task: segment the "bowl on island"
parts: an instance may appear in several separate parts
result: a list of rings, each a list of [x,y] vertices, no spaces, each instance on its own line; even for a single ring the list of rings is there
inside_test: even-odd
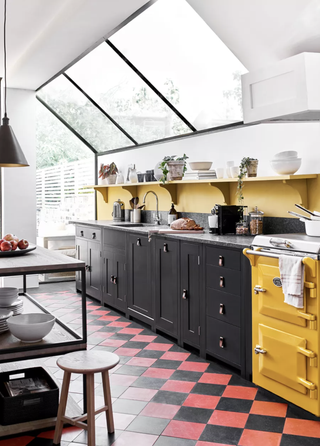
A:
[[[201,162],[189,162],[190,169],[193,170],[210,170],[211,166],[212,166],[212,162],[203,161]]]
[[[49,334],[53,327],[55,322],[55,318],[52,314],[36,313],[30,313],[10,317],[7,322],[9,329],[12,334],[23,342],[28,343],[33,343],[41,341],[45,336]]]

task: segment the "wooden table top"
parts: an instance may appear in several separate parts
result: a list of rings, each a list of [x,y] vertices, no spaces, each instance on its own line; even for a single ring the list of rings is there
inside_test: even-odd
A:
[[[30,252],[20,256],[8,257],[0,257],[0,276],[3,275],[25,273],[34,273],[46,271],[54,271],[58,272],[62,270],[70,270],[79,269],[85,266],[84,262],[59,253],[58,252],[37,246],[36,250]]]

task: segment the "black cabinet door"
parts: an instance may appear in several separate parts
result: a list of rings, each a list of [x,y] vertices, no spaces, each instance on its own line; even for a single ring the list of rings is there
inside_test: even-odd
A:
[[[113,275],[113,269],[114,255],[112,249],[104,249],[103,252],[102,275],[102,281],[103,285],[102,294],[102,303],[108,305],[113,306],[115,305],[114,298],[114,286],[112,277]]]
[[[177,337],[178,335],[178,307],[179,285],[179,242],[170,240],[166,241],[163,239],[156,239],[155,244],[155,286],[156,308],[155,314],[156,320],[156,326],[171,335]]]
[[[76,238],[76,259],[84,261],[86,266],[88,265],[88,250],[87,241],[84,240],[79,238]],[[76,273],[76,289],[82,291],[81,274],[78,270]]]
[[[125,311],[127,307],[127,282],[126,259],[125,252],[120,252],[114,251],[113,260],[113,268],[112,272],[113,278],[113,286],[114,306],[120,310]]]
[[[181,304],[181,328],[182,342],[198,347],[200,346],[200,307],[201,283],[200,249],[200,245],[196,244],[181,242],[181,288],[180,292]]]
[[[101,302],[101,288],[102,290],[101,281],[101,245],[98,243],[88,241],[87,244],[88,247],[87,254],[88,265],[86,279],[86,284],[87,294],[95,298]]]
[[[151,244],[146,236],[134,235],[128,235],[128,309],[133,310],[154,320],[154,312],[151,285]]]

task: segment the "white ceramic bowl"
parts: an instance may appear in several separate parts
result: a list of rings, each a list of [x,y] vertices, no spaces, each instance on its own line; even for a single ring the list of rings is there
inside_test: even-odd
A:
[[[301,164],[301,158],[294,158],[285,160],[281,159],[277,160],[272,160],[271,162],[271,166],[274,171],[279,174],[282,175],[294,174],[300,168]]]
[[[12,334],[23,342],[28,343],[32,343],[40,341],[44,337],[51,331],[55,322],[55,318],[53,315],[40,313],[30,313],[10,317],[7,321],[8,327]]]
[[[5,307],[13,304],[18,298],[18,294],[14,294],[16,295],[8,296],[0,296],[0,307]]]
[[[14,287],[0,287],[0,296],[4,296],[11,295],[15,294],[16,296],[18,293],[18,289]]]
[[[283,151],[278,153],[274,156],[274,160],[286,159],[290,158],[297,158],[298,156],[298,152],[296,151]]]
[[[211,166],[212,166],[212,162],[202,161],[204,162],[189,162],[189,167],[190,165],[191,170],[210,170]]]
[[[320,237],[320,221],[316,221],[314,220],[310,221],[308,220],[304,220],[305,226],[305,230],[307,235],[310,236],[315,236]]]

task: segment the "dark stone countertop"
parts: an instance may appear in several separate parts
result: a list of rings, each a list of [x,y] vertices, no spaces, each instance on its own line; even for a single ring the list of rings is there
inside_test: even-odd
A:
[[[228,235],[211,235],[207,229],[204,233],[197,233],[197,232],[185,234],[181,230],[181,234],[154,234],[163,237],[188,241],[229,247],[240,249],[251,246],[254,236],[239,236],[230,234]],[[106,228],[147,235],[156,229],[168,229],[168,225],[161,225],[143,224],[143,226],[133,227],[131,222],[122,222],[116,223],[111,220],[92,220],[88,221],[80,220],[75,220],[68,222],[71,224],[88,225],[94,227]],[[123,226],[115,226],[120,223]]]

